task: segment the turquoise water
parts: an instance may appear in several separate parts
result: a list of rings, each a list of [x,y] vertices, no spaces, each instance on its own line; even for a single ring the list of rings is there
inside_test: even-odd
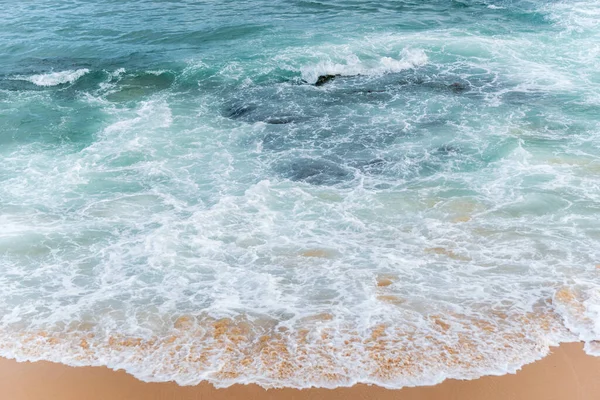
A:
[[[105,365],[126,370],[140,379],[194,384],[207,379],[218,386],[254,382],[266,387],[347,386],[361,381],[394,388],[510,372],[549,353],[549,346],[568,341],[585,341],[588,354],[600,354],[600,1],[439,1],[125,1],[44,0],[4,3],[0,35],[0,355],[23,360],[46,359],[73,365]]]

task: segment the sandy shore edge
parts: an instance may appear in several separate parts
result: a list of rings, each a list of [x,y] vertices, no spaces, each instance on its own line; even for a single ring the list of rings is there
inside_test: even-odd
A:
[[[182,387],[172,383],[144,383],[122,371],[115,371],[102,367],[72,367],[48,362],[20,363],[13,360],[0,358],[0,398],[14,400],[170,400],[207,399],[215,400],[250,399],[312,400],[319,399],[330,400],[389,399],[412,400],[600,400],[600,357],[586,356],[581,343],[570,343],[554,348],[549,356],[535,363],[525,366],[518,373],[501,376],[490,376],[471,381],[448,380],[436,386],[388,390],[377,386],[359,385],[350,388],[326,389],[279,389],[265,390],[255,385],[238,385],[225,389],[215,389],[211,384],[201,384],[197,386]]]

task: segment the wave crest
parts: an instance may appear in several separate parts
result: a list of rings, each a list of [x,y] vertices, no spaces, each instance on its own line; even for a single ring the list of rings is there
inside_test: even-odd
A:
[[[402,51],[401,59],[396,59],[388,56],[382,57],[377,60],[361,60],[357,55],[353,54],[346,57],[345,61],[336,62],[331,60],[322,61],[314,65],[304,66],[301,70],[302,78],[309,83],[315,83],[320,75],[340,75],[344,76],[363,75],[381,75],[387,73],[392,73],[418,67],[427,64],[428,58],[424,50],[420,49],[406,49]]]
[[[72,70],[68,70],[64,71],[47,73],[43,74],[38,74],[27,77],[21,79],[28,81],[38,86],[46,87],[55,86],[68,83],[72,83],[74,82],[86,74],[89,73],[89,69],[85,69]]]

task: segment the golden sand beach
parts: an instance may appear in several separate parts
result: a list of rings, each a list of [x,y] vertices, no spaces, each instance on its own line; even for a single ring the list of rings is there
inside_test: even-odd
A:
[[[138,380],[123,371],[115,371],[102,367],[72,367],[47,362],[19,363],[13,360],[0,359],[0,398],[10,400],[198,400],[202,399],[219,400],[243,399],[248,400],[362,400],[370,399],[385,400],[573,400],[600,400],[600,358],[592,357],[583,353],[582,344],[572,342],[553,349],[549,356],[535,363],[527,365],[515,374],[499,376],[488,376],[472,381],[448,380],[436,386],[406,388],[399,390],[388,390],[377,386],[357,385],[349,388],[327,389],[276,389],[266,390],[254,385],[236,385],[226,389],[217,389],[209,384],[183,387],[171,382],[165,383],[146,383]]]

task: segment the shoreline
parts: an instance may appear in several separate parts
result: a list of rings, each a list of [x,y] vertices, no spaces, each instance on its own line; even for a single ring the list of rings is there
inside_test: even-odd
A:
[[[217,389],[207,382],[196,386],[179,386],[173,382],[159,383],[148,383],[140,381],[123,371],[114,371],[104,367],[73,367],[44,361],[19,363],[10,359],[0,358],[0,392],[3,398],[14,400],[159,400],[177,400],[200,399],[223,400],[244,399],[267,400],[359,400],[366,399],[389,400],[393,399],[414,400],[592,400],[600,398],[600,358],[583,353],[583,343],[568,343],[552,349],[551,354],[537,362],[526,365],[516,373],[499,376],[487,376],[470,381],[456,380],[447,380],[435,386],[408,387],[396,390],[361,384],[347,388],[327,389],[264,389],[256,385],[235,385],[225,389]]]

